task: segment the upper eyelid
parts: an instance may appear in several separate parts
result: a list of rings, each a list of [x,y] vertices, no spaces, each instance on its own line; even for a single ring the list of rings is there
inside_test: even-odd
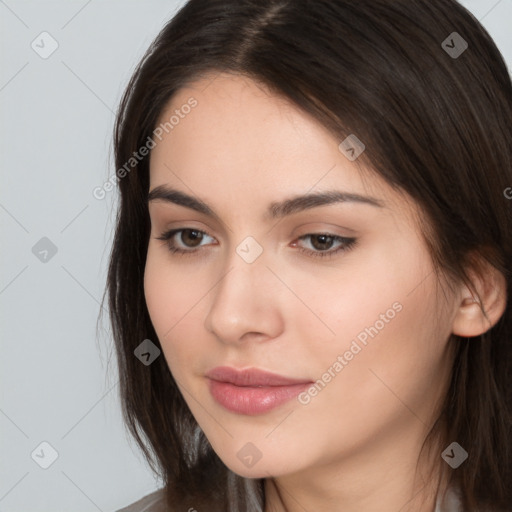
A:
[[[197,227],[193,225],[196,221],[190,220],[178,220],[171,222],[177,226],[169,226],[169,222],[163,216],[160,220],[159,216],[155,216],[155,218],[151,220],[151,226],[155,226],[156,231],[167,232],[176,229],[195,229],[204,232],[210,236],[214,236],[209,234],[208,230],[214,231],[218,228],[211,228],[209,225],[206,230],[201,227]],[[316,221],[308,222],[308,224],[314,224],[323,225],[330,224],[334,226],[331,228],[326,228],[322,227],[309,229],[313,230],[303,234],[331,234],[335,236],[340,236],[348,238],[357,236],[358,230],[350,228],[347,226],[342,226],[329,222],[318,220]],[[339,228],[348,233],[345,235],[338,234],[331,232],[334,230],[339,230]],[[222,224],[221,231],[224,231],[225,224]],[[197,222],[204,225],[205,221],[197,221]],[[169,227],[159,227],[159,224],[161,224]],[[300,225],[298,228],[294,228],[293,231],[302,227]],[[230,228],[229,232],[233,232]]]

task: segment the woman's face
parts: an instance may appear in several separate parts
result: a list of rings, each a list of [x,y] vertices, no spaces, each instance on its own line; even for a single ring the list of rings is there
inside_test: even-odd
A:
[[[151,153],[150,191],[163,186],[207,203],[213,215],[162,199],[149,200],[151,230],[144,281],[147,306],[167,363],[189,408],[220,458],[237,474],[255,478],[283,475],[325,465],[339,464],[388,450],[390,465],[417,450],[429,430],[451,368],[447,342],[456,310],[456,301],[437,292],[432,263],[417,226],[414,206],[371,172],[363,176],[354,159],[361,146],[355,145],[355,153],[339,150],[340,143],[312,118],[247,78],[222,73],[213,80],[204,78],[179,91],[159,120],[169,123]],[[232,405],[227,407],[213,397],[207,372],[218,366],[260,369],[311,384],[282,390],[296,390],[289,399],[276,406],[268,389],[248,390],[220,384],[214,389]],[[297,208],[268,208],[291,198],[334,191],[366,197],[319,205],[312,200],[299,202]],[[166,241],[157,239],[172,229],[183,229]],[[172,253],[169,246],[183,250],[189,254]],[[260,398],[247,399],[251,392]]]

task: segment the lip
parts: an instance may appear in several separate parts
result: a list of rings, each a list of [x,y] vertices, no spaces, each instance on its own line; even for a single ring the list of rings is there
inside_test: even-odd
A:
[[[225,366],[220,366],[214,368],[205,374],[210,379],[217,381],[230,383],[237,386],[252,386],[250,387],[264,386],[268,387],[273,386],[285,386],[298,384],[311,383],[309,379],[296,379],[285,377],[281,375],[255,368],[251,368],[243,370],[237,370],[236,368]]]
[[[216,367],[205,374],[209,381],[209,390],[213,398],[222,406],[232,412],[247,415],[256,415],[265,413],[289,401],[311,385],[313,381],[301,379],[294,379],[254,368],[240,371],[230,367]]]

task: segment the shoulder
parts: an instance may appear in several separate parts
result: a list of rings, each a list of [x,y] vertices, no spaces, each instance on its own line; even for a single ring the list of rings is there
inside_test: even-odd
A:
[[[165,508],[163,488],[152,493],[147,495],[135,502],[123,508],[114,512],[167,512]]]

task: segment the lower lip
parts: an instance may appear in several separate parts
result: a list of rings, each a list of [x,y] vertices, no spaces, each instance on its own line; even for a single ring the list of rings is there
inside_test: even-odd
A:
[[[216,381],[209,378],[209,386],[210,392],[214,399],[221,405],[230,411],[240,414],[251,415],[256,415],[265,413],[289,401],[308,388],[313,383],[304,383],[292,385],[265,387],[246,387],[236,386],[230,383]]]

